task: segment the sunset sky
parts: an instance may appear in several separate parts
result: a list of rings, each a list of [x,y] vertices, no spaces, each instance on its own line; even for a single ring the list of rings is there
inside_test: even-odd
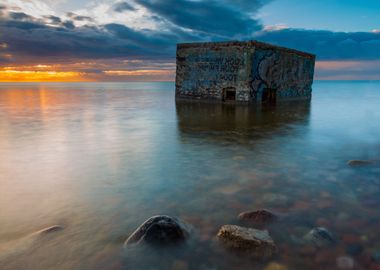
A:
[[[127,1],[113,0],[2,0],[0,4],[0,81],[172,81],[175,76],[175,44],[181,42],[189,42],[231,40],[248,40],[255,39],[311,52],[317,54],[316,79],[345,79],[380,80],[380,0],[374,0],[234,0],[131,0]]]

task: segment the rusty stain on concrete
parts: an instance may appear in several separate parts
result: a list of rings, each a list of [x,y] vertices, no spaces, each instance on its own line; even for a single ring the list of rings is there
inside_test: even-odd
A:
[[[315,60],[315,55],[291,49],[276,46],[256,41],[230,41],[226,42],[186,43],[177,45],[176,100],[191,100],[234,103],[275,103],[276,101],[296,99],[311,99]]]

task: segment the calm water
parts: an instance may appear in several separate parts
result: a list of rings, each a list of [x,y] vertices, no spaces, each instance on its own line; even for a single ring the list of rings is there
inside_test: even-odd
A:
[[[272,260],[293,269],[336,269],[336,257],[347,255],[352,244],[364,248],[360,254],[348,255],[355,261],[357,269],[369,269],[369,256],[380,251],[380,167],[351,168],[345,163],[351,159],[380,159],[380,82],[316,82],[311,103],[255,109],[189,104],[174,104],[174,83],[18,84],[0,84],[0,269],[162,269],[169,270],[204,269],[264,269],[269,262],[256,262],[225,250],[216,243],[215,236],[220,226],[226,224],[240,224],[236,216],[241,212],[265,207],[292,216],[287,222],[278,222],[268,228],[278,247],[278,253]],[[124,251],[121,245],[131,232],[147,218],[157,214],[165,214],[179,217],[194,227],[193,237],[187,245],[174,249],[139,249]],[[299,239],[314,226],[325,226],[335,235],[336,246],[315,251],[298,243]],[[64,225],[65,229],[40,239],[32,239],[29,234],[54,224]]]

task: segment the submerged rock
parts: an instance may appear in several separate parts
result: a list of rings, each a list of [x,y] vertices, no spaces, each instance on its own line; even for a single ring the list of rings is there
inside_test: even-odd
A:
[[[266,230],[259,230],[251,228],[247,228],[234,225],[223,225],[220,229],[217,235],[218,239],[228,248],[244,253],[258,259],[266,259],[271,257],[276,251],[276,247],[274,242]]]
[[[261,225],[267,224],[275,221],[278,219],[278,215],[277,215],[270,211],[265,209],[259,209],[261,210],[243,212],[239,214],[238,218],[243,221],[248,221],[248,222],[256,224]]]
[[[331,233],[325,228],[321,227],[318,227],[313,229],[308,233],[304,236],[304,240],[309,244],[313,245],[316,247],[320,248],[333,245],[335,241]]]
[[[163,245],[174,244],[178,243],[183,242],[187,239],[189,235],[189,231],[186,225],[175,218],[163,215],[159,215],[151,217],[147,220],[133,232],[125,242],[124,247],[143,242],[150,244],[159,245],[157,244]]]
[[[48,227],[38,231],[33,234],[40,235],[45,235],[55,232],[65,229],[64,228],[62,225],[55,225]]]
[[[19,239],[14,240],[9,242],[6,242],[0,245],[0,262],[14,257],[15,256],[22,254],[31,250],[37,245],[41,243],[45,238],[44,236],[46,236],[58,231],[64,230],[64,227],[60,225],[54,225],[49,227],[48,227],[38,231],[34,232]]]
[[[350,160],[346,163],[350,166],[354,167],[359,166],[374,165],[376,162],[373,160]]]

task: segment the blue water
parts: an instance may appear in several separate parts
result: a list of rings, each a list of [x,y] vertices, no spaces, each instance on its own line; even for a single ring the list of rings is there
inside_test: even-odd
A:
[[[174,104],[174,83],[58,83],[29,84],[7,83],[0,84],[0,269],[215,269],[264,269],[270,262],[276,262],[290,269],[336,269],[336,257],[349,256],[361,269],[367,269],[375,261],[364,259],[380,250],[380,195],[380,166],[349,167],[346,162],[353,159],[380,160],[380,82],[314,82],[312,102],[284,104],[269,108],[255,108],[197,104]],[[224,224],[240,224],[236,217],[241,211],[266,208],[295,217],[288,222],[280,222],[267,228],[278,247],[278,251],[271,261],[257,261],[234,254],[220,246],[214,238],[218,230]],[[190,243],[173,250],[161,250],[149,249],[126,251],[122,248],[123,241],[146,219],[157,214],[175,215],[195,228]],[[332,247],[315,251],[296,242],[315,226],[324,226],[333,233],[337,243]],[[54,224],[64,225],[64,230],[30,243],[25,240],[31,233]],[[361,246],[363,250],[360,254],[348,254],[351,243]]]

